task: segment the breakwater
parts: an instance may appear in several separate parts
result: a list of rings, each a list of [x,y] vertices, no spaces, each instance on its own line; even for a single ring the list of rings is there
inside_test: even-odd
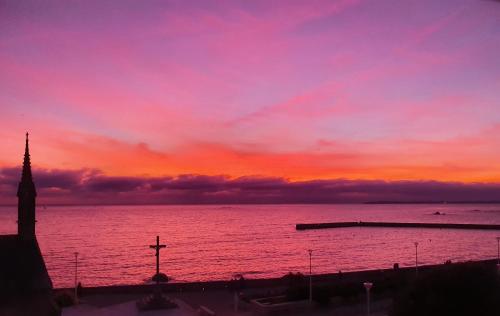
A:
[[[296,230],[324,229],[354,227],[375,227],[398,228],[423,228],[446,229],[457,229],[480,230],[500,230],[500,225],[496,224],[468,224],[446,223],[423,223],[401,222],[365,222],[360,221],[356,222],[341,222],[319,223],[310,223],[296,224]]]

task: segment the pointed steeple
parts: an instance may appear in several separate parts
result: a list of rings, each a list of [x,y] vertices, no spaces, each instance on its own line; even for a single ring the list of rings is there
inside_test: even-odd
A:
[[[31,167],[29,149],[29,134],[30,133],[26,132],[26,138],[25,149],[23,165],[21,182],[33,182],[32,178]]]
[[[18,200],[18,235],[23,239],[35,239],[35,229],[36,217],[35,213],[36,203],[36,189],[33,181],[30,161],[28,132],[26,135],[26,139],[25,150],[22,173],[21,180],[19,183],[17,194]]]

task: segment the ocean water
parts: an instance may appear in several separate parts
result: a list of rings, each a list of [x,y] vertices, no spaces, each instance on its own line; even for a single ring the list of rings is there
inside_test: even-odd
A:
[[[75,252],[78,252],[78,277],[84,286],[143,283],[155,273],[155,261],[154,250],[149,248],[158,234],[167,247],[161,251],[161,270],[172,278],[174,282],[209,280],[226,280],[239,273],[248,278],[279,277],[291,271],[307,273],[309,269],[308,249],[312,249],[312,268],[314,273],[390,268],[396,262],[402,267],[415,265],[415,241],[419,241],[418,252],[419,265],[441,263],[447,260],[461,261],[496,258],[498,231],[422,229],[366,228],[351,228],[297,231],[294,224],[336,221],[394,221],[417,222],[484,223],[500,224],[500,205],[444,205],[286,205],[134,206],[57,206],[37,207],[37,237],[55,287],[68,287],[74,284]],[[16,233],[17,207],[0,207],[0,234]],[[443,216],[432,215],[435,211],[444,212]]]

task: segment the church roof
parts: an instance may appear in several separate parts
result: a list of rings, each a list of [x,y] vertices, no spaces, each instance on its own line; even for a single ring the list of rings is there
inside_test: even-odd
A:
[[[52,289],[52,283],[48,274],[37,240],[35,239],[28,240],[22,239],[17,235],[0,235],[0,293],[7,293],[13,295],[23,293],[29,293],[48,290]]]
[[[38,292],[52,289],[52,283],[49,276],[34,232],[35,218],[35,201],[36,191],[32,178],[29,148],[28,132],[26,135],[26,141],[22,175],[18,193],[19,201],[18,214],[18,235],[0,235],[0,293],[14,295]],[[27,225],[27,229],[23,230],[19,228],[25,228]]]
[[[52,297],[52,283],[46,268],[35,234],[35,206],[36,190],[32,178],[28,139],[28,133],[26,133],[26,143],[22,174],[17,194],[19,198],[18,211],[18,235],[0,235],[0,315],[24,316],[29,315],[60,315],[60,311],[54,304]]]

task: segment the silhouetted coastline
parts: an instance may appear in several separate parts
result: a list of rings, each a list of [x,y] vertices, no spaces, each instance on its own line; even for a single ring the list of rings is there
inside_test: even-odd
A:
[[[414,267],[393,268],[355,271],[337,273],[315,274],[312,277],[315,285],[320,285],[324,283],[332,284],[332,282],[353,283],[359,285],[364,281],[368,279],[376,283],[381,287],[392,278],[397,277],[410,278],[414,277],[415,271]],[[174,282],[161,285],[162,291],[167,292],[201,291],[216,290],[230,290],[232,285],[232,280],[213,280],[215,281],[191,282]],[[84,287],[81,292],[85,295],[110,294],[138,294],[149,293],[154,284],[131,284],[129,285],[121,285],[99,286]],[[451,263],[446,263],[434,265],[423,265],[418,267],[421,272],[436,270],[451,265],[471,265],[478,266],[495,267],[497,259],[487,259],[485,260]],[[278,287],[283,285],[283,277],[273,278],[245,279],[245,288],[265,289],[268,288]],[[53,292],[58,293],[74,290],[73,288],[56,288]]]

